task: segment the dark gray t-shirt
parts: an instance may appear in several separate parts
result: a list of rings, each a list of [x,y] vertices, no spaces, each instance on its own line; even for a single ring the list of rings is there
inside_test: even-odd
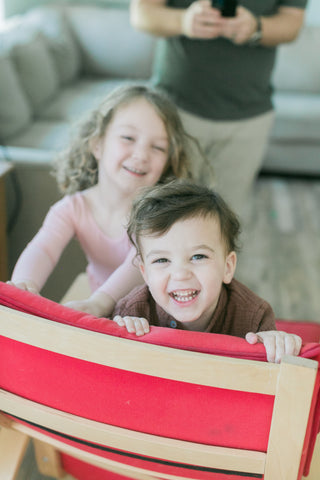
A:
[[[171,97],[179,107],[189,112],[202,117],[214,120],[236,120],[248,118],[264,113],[272,109],[271,95],[272,91],[270,80],[275,59],[276,48],[244,45],[239,46],[226,39],[220,38],[212,40],[201,40],[189,39],[185,35],[160,39],[158,46],[154,68],[153,83],[158,87],[168,92]],[[308,0],[243,0],[239,3],[255,14],[265,16],[272,15],[282,6],[304,8]],[[167,6],[177,8],[187,8],[193,0],[168,0]]]

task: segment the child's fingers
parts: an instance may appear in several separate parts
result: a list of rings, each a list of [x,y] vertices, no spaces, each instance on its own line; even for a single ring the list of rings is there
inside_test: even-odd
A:
[[[130,317],[129,320],[130,324],[130,328],[132,324],[133,331],[131,332],[133,333],[135,332],[137,336],[141,336],[149,332],[149,325],[146,319],[138,317]]]
[[[255,344],[259,342],[258,335],[256,333],[252,332],[248,332],[245,337],[246,341],[250,344]]]
[[[113,320],[120,326],[125,326],[128,332],[130,333],[134,333],[138,336],[141,336],[149,332],[149,324],[147,320],[141,317],[132,317],[128,316],[122,317],[118,315],[113,318]]]
[[[150,326],[148,320],[147,320],[144,318],[140,318],[142,327],[144,332],[145,333],[149,333],[150,331]]]
[[[20,289],[25,291],[29,291],[31,293],[37,294],[39,293],[36,287],[32,285],[25,282],[19,282],[15,283],[11,281],[7,281],[6,283],[10,285],[14,286]]]
[[[272,335],[268,335],[270,336],[265,336],[262,338],[262,342],[264,345],[266,351],[267,359],[268,362],[277,363],[279,362],[278,355],[279,351],[277,351],[277,337],[276,337]]]
[[[286,337],[283,335],[279,334],[275,334],[275,349],[274,362],[276,363],[280,363],[281,360],[284,355],[285,355],[286,351]]]
[[[285,353],[289,355],[298,355],[300,352],[301,347],[302,343],[302,339],[298,336],[294,334],[290,334],[292,335],[287,335],[285,338]]]
[[[301,349],[302,339],[298,335],[292,334],[287,333],[282,331],[263,331],[256,334],[252,332],[247,333],[246,338],[249,344],[254,344],[258,342],[263,343],[266,350],[267,358],[269,362],[279,363],[284,355],[298,355]]]
[[[116,315],[113,319],[113,321],[115,321],[118,325],[123,327],[124,325],[125,327],[125,323],[124,320],[120,315]]]

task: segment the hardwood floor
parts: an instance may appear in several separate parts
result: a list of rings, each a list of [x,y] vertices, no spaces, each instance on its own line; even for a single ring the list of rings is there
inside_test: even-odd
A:
[[[256,183],[253,194],[243,218],[242,250],[238,258],[236,277],[272,305],[277,318],[320,321],[320,179],[307,180],[267,177],[260,177]],[[34,459],[33,451],[31,446],[26,455],[17,480],[53,480],[49,477],[39,474]],[[314,474],[310,480],[320,478]]]
[[[277,317],[297,320],[302,319],[320,322],[320,179],[314,180],[304,180],[268,177],[260,177],[255,186],[251,201],[244,215],[242,241],[243,247],[238,259],[236,277],[272,305]]]
[[[35,458],[34,450],[32,441],[30,441],[20,469],[17,476],[15,480],[57,480],[54,478],[46,475],[42,475],[38,470]],[[70,475],[65,475],[62,480],[77,480]],[[93,479],[87,479],[90,480],[95,480]]]

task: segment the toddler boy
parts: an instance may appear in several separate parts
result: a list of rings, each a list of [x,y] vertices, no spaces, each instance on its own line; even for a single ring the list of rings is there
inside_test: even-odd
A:
[[[274,313],[270,305],[242,284],[233,278],[236,266],[236,255],[240,225],[236,216],[218,194],[208,188],[184,180],[175,180],[171,182],[145,190],[134,202],[128,226],[128,235],[136,248],[139,267],[146,284],[138,287],[117,303],[113,312],[114,320],[130,332],[142,335],[149,332],[149,325],[231,335],[245,338],[250,343],[263,342],[266,349],[268,361],[279,362],[284,354],[298,355],[301,347],[301,337],[276,330]]]

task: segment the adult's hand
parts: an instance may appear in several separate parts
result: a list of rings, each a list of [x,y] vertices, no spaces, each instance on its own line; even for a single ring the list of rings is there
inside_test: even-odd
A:
[[[219,10],[211,7],[211,4],[209,0],[199,0],[192,3],[185,11],[182,18],[182,34],[190,38],[203,39],[213,39],[222,35],[222,27],[225,23]]]
[[[221,27],[221,36],[227,38],[236,44],[241,45],[247,43],[250,38],[257,29],[257,18],[247,9],[241,6],[237,7],[236,16],[234,17],[225,18],[223,23]]]

